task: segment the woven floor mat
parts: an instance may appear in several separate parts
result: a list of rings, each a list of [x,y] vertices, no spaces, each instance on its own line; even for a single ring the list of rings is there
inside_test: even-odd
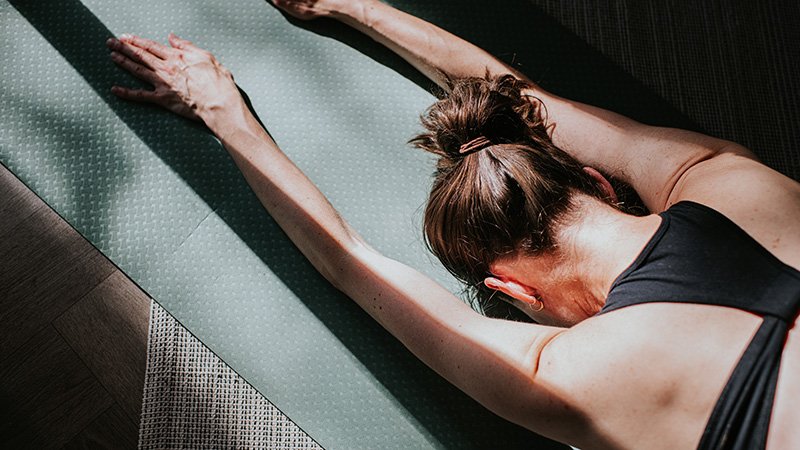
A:
[[[153,301],[149,339],[148,358],[140,433],[140,449],[259,449],[322,449],[316,442],[205,346],[157,303]]]

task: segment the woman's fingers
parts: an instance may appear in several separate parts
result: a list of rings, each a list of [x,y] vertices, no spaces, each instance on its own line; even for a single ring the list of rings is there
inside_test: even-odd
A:
[[[118,87],[112,88],[112,92],[122,98],[137,101],[155,103],[180,115],[194,119],[200,119],[198,111],[207,111],[209,106],[218,106],[225,103],[224,99],[239,96],[231,74],[211,54],[172,34],[169,37],[171,47],[136,36],[123,34],[119,39],[110,39],[107,44],[112,51],[111,56],[114,62],[138,78],[154,86],[154,90],[141,90]]]
[[[153,91],[137,89],[131,89],[119,86],[113,86],[111,90],[112,93],[123,99],[131,100],[139,102],[158,103],[158,94]]]
[[[134,35],[128,34],[122,34],[120,37],[120,41],[143,50],[162,59],[166,59],[170,56],[172,49],[160,43]]]
[[[310,20],[318,17],[323,14],[318,6],[319,0],[270,0],[274,5],[292,16],[302,20]]]
[[[173,48],[180,49],[186,49],[190,47],[194,47],[194,45],[189,41],[181,39],[171,32],[168,36],[168,40],[170,44]]]
[[[140,89],[134,89],[118,86],[112,86],[111,92],[121,98],[138,102],[153,103],[177,114],[193,120],[201,120],[191,107],[186,104],[172,93],[157,89],[153,91]]]
[[[122,54],[135,62],[154,70],[159,67],[164,58],[150,51],[149,49],[137,46],[133,44],[116,39],[110,39],[106,42],[109,49]]]
[[[135,76],[155,86],[160,81],[154,72],[150,68],[136,62],[116,50],[111,53],[111,59],[117,64]]]

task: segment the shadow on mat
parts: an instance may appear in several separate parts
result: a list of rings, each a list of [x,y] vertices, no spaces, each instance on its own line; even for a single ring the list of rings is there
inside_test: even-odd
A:
[[[702,131],[699,126],[663,99],[527,0],[504,0],[501,8],[480,0],[443,0],[435,2],[416,0],[394,0],[387,2],[404,11],[433,23],[477,45],[525,74],[548,91],[575,100],[614,111],[648,124]],[[315,33],[338,40],[356,49],[377,62],[393,69],[426,90],[430,90],[433,83],[401,58],[381,45],[351,28],[330,19],[302,21],[283,13],[286,18],[295,25]]]
[[[201,124],[187,121],[161,109],[131,104],[118,99],[109,92],[113,84],[142,85],[111,63],[104,42],[113,35],[79,0],[42,0],[37,2],[9,1],[75,69],[108,105],[149,148],[172,168],[283,281],[419,423],[446,448],[564,448],[493,415],[445,381],[420,362],[352,302],[329,285],[302,256],[262,208],[235,210],[231,198],[253,197],[249,188],[217,141]],[[507,9],[501,10],[479,0],[445,0],[433,2],[404,0],[394,4],[451,30],[511,62],[553,92],[611,109],[649,123],[695,129],[695,125],[647,89],[610,63],[566,30],[523,0],[509,0]],[[426,89],[431,84],[407,64],[379,45],[339,24],[321,21],[301,24],[318,33],[338,39],[354,47],[381,63],[394,68]],[[471,11],[472,23],[461,20],[467,14],[453,15],[448,11]],[[69,21],[58,12],[65,9],[71,10]],[[518,46],[509,53],[508,42]]]

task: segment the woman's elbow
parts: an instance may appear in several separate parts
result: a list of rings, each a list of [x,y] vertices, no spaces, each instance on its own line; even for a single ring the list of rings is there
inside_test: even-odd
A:
[[[355,236],[352,240],[342,245],[336,250],[335,255],[331,255],[326,258],[324,263],[318,269],[321,274],[333,287],[349,296],[355,281],[359,278],[359,268],[363,266],[367,256],[378,254],[365,240],[359,236]]]

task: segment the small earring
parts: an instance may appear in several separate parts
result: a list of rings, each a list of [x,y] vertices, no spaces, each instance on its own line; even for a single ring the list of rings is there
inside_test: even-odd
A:
[[[544,309],[544,304],[538,299],[533,302],[528,304],[530,309],[535,312],[538,312]],[[538,309],[534,309],[533,306],[533,305],[539,302],[540,306]]]

